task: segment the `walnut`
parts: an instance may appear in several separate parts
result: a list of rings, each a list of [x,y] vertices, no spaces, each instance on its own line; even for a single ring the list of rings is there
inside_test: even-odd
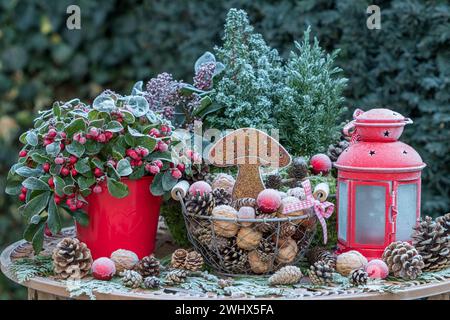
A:
[[[284,242],[280,247],[278,252],[277,259],[278,262],[283,264],[287,264],[293,262],[298,252],[298,247],[296,243],[292,238],[287,238]]]
[[[344,276],[348,276],[352,270],[357,269],[364,268],[368,262],[366,258],[362,254],[355,250],[352,250],[338,255],[336,263],[336,271]]]
[[[213,222],[214,232],[218,235],[228,238],[235,236],[237,234],[239,227],[237,223],[232,221],[226,221],[214,220]],[[214,208],[212,212],[212,217],[233,218],[237,218],[237,211],[233,207],[226,205],[221,205]]]
[[[119,273],[125,270],[132,270],[137,263],[139,262],[139,259],[137,255],[133,252],[128,250],[122,249],[118,249],[112,253],[110,258],[114,263],[116,268],[116,272]]]
[[[261,260],[260,256],[256,250],[252,250],[248,255],[248,261],[250,265],[251,271],[257,274],[261,274],[266,273],[270,271],[272,267],[272,265],[270,261],[266,262],[262,260]]]
[[[262,238],[262,233],[247,227],[242,227],[239,231],[237,235],[237,239],[236,242],[238,247],[245,250],[252,250],[256,248],[259,244]]]
[[[228,193],[232,194],[233,188],[234,188],[235,180],[231,175],[223,173],[219,173],[216,177],[212,183],[212,189],[222,188],[226,190]]]

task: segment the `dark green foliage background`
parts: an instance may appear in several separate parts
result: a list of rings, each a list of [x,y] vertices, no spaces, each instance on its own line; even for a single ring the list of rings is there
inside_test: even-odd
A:
[[[136,80],[149,78],[163,71],[171,72],[176,77],[191,82],[193,62],[200,54],[219,43],[226,13],[232,7],[246,9],[257,31],[261,32],[270,45],[277,48],[286,57],[293,48],[293,40],[301,40],[304,29],[309,25],[326,50],[341,49],[338,62],[349,82],[346,104],[350,110],[359,107],[367,109],[380,106],[392,108],[415,120],[414,126],[408,126],[402,139],[417,149],[428,165],[423,174],[423,213],[437,215],[448,211],[450,206],[450,89],[450,6],[447,1],[412,1],[314,0],[257,1],[179,0],[167,1],[111,0],[91,1],[57,0],[37,1],[0,0],[0,183],[3,190],[8,167],[15,161],[18,145],[16,135],[29,126],[36,111],[50,105],[52,101],[76,97],[90,100],[104,88],[127,92]],[[0,248],[21,237],[22,225],[17,213],[17,203],[2,192],[0,199]],[[366,7],[372,3],[381,6],[381,30],[369,30],[366,26]],[[68,30],[65,25],[67,7],[72,3],[81,7],[81,30]],[[24,292],[0,276],[0,299],[25,298]]]

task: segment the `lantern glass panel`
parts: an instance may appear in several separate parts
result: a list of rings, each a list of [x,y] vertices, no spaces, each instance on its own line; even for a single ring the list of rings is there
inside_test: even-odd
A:
[[[411,235],[414,227],[416,223],[417,211],[417,184],[399,184],[397,194],[398,199],[397,204],[397,210],[398,210],[396,222],[397,229],[396,232],[396,240],[401,241],[406,241],[411,240]]]
[[[347,239],[347,230],[348,208],[348,183],[346,182],[339,182],[339,195],[338,228],[338,238],[344,241],[348,240]]]
[[[381,186],[360,185],[356,187],[356,196],[355,207],[356,211],[355,216],[355,239],[357,243],[362,244],[383,245],[385,241],[385,230],[386,216],[385,212],[386,208],[386,188]]]

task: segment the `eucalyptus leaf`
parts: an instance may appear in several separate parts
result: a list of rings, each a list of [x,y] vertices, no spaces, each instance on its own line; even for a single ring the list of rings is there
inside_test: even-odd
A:
[[[167,171],[163,174],[162,181],[162,186],[164,191],[169,191],[175,186],[178,181],[177,179],[173,178],[171,173],[169,169],[168,171]]]
[[[131,95],[139,95],[143,93],[143,81],[139,81],[135,83],[132,89]]]
[[[147,100],[144,97],[140,96],[130,96],[126,98],[126,108],[136,117],[140,117],[146,115],[149,110],[149,104]]]
[[[55,186],[54,190],[57,195],[61,197],[64,196],[64,191],[65,183],[63,179],[59,176],[54,176],[53,179]]]
[[[95,98],[92,105],[95,110],[97,110],[105,112],[110,112],[116,108],[114,99],[108,95],[102,94]]]
[[[163,195],[165,191],[164,190],[162,182],[163,177],[163,173],[160,173],[156,174],[150,186],[150,192],[155,196],[159,196]]]
[[[60,147],[60,143],[55,141],[56,142],[52,142],[54,143],[49,144],[45,147],[47,154],[53,157],[55,157],[59,154],[61,150]]]
[[[108,123],[105,130],[107,131],[114,132],[119,132],[123,130],[123,127],[121,123],[117,121],[112,121]]]
[[[41,175],[43,171],[42,170],[41,168],[32,168],[25,166],[24,166],[17,169],[16,172],[19,175],[26,178],[31,177],[37,177]]]

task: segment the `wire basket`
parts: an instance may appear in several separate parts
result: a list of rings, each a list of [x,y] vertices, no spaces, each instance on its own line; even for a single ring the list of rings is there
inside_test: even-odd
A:
[[[302,215],[296,216],[248,219],[219,217],[207,215],[192,214],[187,212],[183,197],[178,192],[177,197],[181,204],[189,240],[197,251],[202,255],[206,263],[218,273],[229,276],[255,274],[271,274],[283,266],[295,264],[303,257],[311,242],[316,232],[316,218],[314,212],[310,209],[305,210]],[[231,230],[237,230],[235,235],[224,237],[222,230],[227,227]]]

